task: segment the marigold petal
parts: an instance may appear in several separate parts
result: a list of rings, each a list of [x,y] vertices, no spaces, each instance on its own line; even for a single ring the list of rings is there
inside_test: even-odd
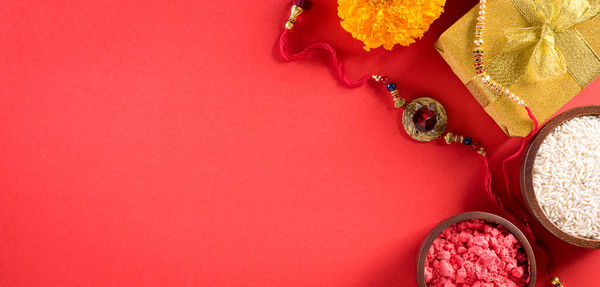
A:
[[[373,48],[377,48],[381,46],[390,51],[396,44],[407,46],[415,42],[415,39],[421,38],[428,29],[432,22],[438,18],[443,11],[445,0],[338,0],[338,15],[341,19],[341,26],[355,38],[364,43],[364,49],[368,51]]]

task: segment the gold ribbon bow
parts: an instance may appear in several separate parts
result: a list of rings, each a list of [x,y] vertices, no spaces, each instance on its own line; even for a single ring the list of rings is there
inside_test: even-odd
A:
[[[542,121],[548,118],[559,107],[566,102],[568,95],[573,95],[591,83],[600,73],[600,57],[577,29],[586,21],[597,21],[597,17],[600,13],[600,0],[498,0],[489,2],[489,7],[508,9],[508,19],[512,19],[517,23],[505,22],[505,26],[512,26],[503,30],[506,42],[501,42],[498,38],[489,45],[502,45],[501,49],[492,56],[486,67],[486,71],[493,79],[517,94],[531,107],[535,115]],[[499,124],[502,129],[510,136],[523,136],[528,134],[531,129],[531,123],[526,113],[510,104],[505,104],[502,97],[492,91],[475,74],[466,84],[470,91],[484,108]],[[524,18],[516,20],[514,15],[507,7],[509,2]],[[495,21],[502,22],[511,20],[498,20],[498,13],[494,13]],[[578,87],[570,86],[570,81]],[[474,70],[470,68],[472,76]]]
[[[486,66],[490,74],[498,81],[508,87],[524,74],[529,73],[534,80],[541,81],[560,76],[569,71],[582,88],[592,82],[598,74],[600,67],[600,59],[577,30],[575,26],[591,19],[600,13],[600,0],[511,0],[531,27],[521,28],[507,28],[503,31],[507,39],[504,50]]]
[[[538,119],[544,121],[600,75],[600,25],[600,0],[488,0],[486,12],[485,50],[486,60],[485,71],[496,81],[524,100]],[[436,48],[476,99],[485,110],[509,136],[526,136],[531,130],[531,122],[525,110],[515,105],[507,98],[491,90],[483,83],[473,67],[472,41],[479,10],[477,6],[443,34],[436,43]]]
[[[508,41],[504,52],[521,52],[526,48],[535,45],[532,51],[527,64],[527,71],[531,73],[536,80],[545,80],[562,75],[567,72],[567,64],[564,56],[557,44],[557,37],[565,33],[576,33],[575,26],[596,16],[600,11],[600,0],[536,0],[520,1],[514,0],[516,6],[532,26],[525,28],[508,28],[503,31]],[[586,41],[580,35],[580,40]]]

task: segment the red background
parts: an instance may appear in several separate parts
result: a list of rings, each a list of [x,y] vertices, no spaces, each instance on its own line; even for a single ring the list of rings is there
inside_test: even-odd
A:
[[[0,7],[0,286],[415,286],[414,267],[417,250],[427,232],[442,219],[465,211],[484,210],[507,216],[492,204],[482,187],[483,167],[480,159],[467,149],[436,144],[420,144],[407,140],[399,125],[398,112],[393,109],[388,94],[372,85],[351,91],[339,86],[319,55],[305,62],[283,63],[276,53],[277,40],[290,7],[288,1],[114,1],[4,1]],[[346,60],[351,78],[376,71],[391,75],[407,98],[430,95],[445,103],[450,119],[449,128],[473,135],[486,145],[495,163],[514,149],[519,140],[509,140],[473,99],[432,46],[437,37],[472,6],[476,1],[448,1],[445,12],[421,41],[409,47],[368,53],[338,25],[335,1],[316,1],[313,10],[302,16],[290,45],[298,48],[318,39],[333,43]],[[548,241],[558,260],[557,272],[569,286],[592,286],[600,283],[600,252],[572,247],[553,238],[536,226],[536,232]],[[600,84],[596,81],[566,107],[597,103]],[[517,185],[518,160],[511,167],[512,178]],[[502,184],[496,168],[496,188]]]

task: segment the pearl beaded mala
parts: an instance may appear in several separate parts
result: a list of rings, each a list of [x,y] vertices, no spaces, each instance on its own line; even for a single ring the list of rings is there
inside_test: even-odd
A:
[[[486,0],[479,0],[479,9],[475,32],[475,38],[474,43],[475,47],[474,52],[475,69],[482,82],[492,91],[499,95],[507,97],[516,103],[521,106],[526,107],[525,102],[501,84],[493,80],[485,71],[484,58],[483,39],[485,27],[485,22]]]

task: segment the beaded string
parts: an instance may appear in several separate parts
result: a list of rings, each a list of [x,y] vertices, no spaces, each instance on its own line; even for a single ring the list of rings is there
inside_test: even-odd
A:
[[[491,166],[488,160],[486,149],[479,143],[469,136],[465,136],[451,132],[447,132],[443,139],[448,145],[455,144],[463,144],[479,154],[483,160],[486,170],[486,174],[484,179],[484,183],[486,191],[491,198],[497,205],[511,213],[513,213],[509,207],[504,205],[502,201],[496,193],[491,189],[492,173]],[[375,75],[371,77],[383,86],[387,88],[394,101],[394,106],[398,109],[403,109],[406,103],[404,98],[400,97],[395,83],[391,82],[387,76]]]
[[[466,137],[452,132],[448,132],[443,138],[447,144],[459,143],[472,148],[476,152],[483,157],[487,157],[487,153],[484,147],[479,143],[473,140],[471,137],[467,136]],[[390,93],[393,99],[395,108],[399,109],[403,109],[407,101],[399,95],[396,84],[390,81],[388,77],[383,75],[373,75],[372,79],[379,83],[387,89]]]

